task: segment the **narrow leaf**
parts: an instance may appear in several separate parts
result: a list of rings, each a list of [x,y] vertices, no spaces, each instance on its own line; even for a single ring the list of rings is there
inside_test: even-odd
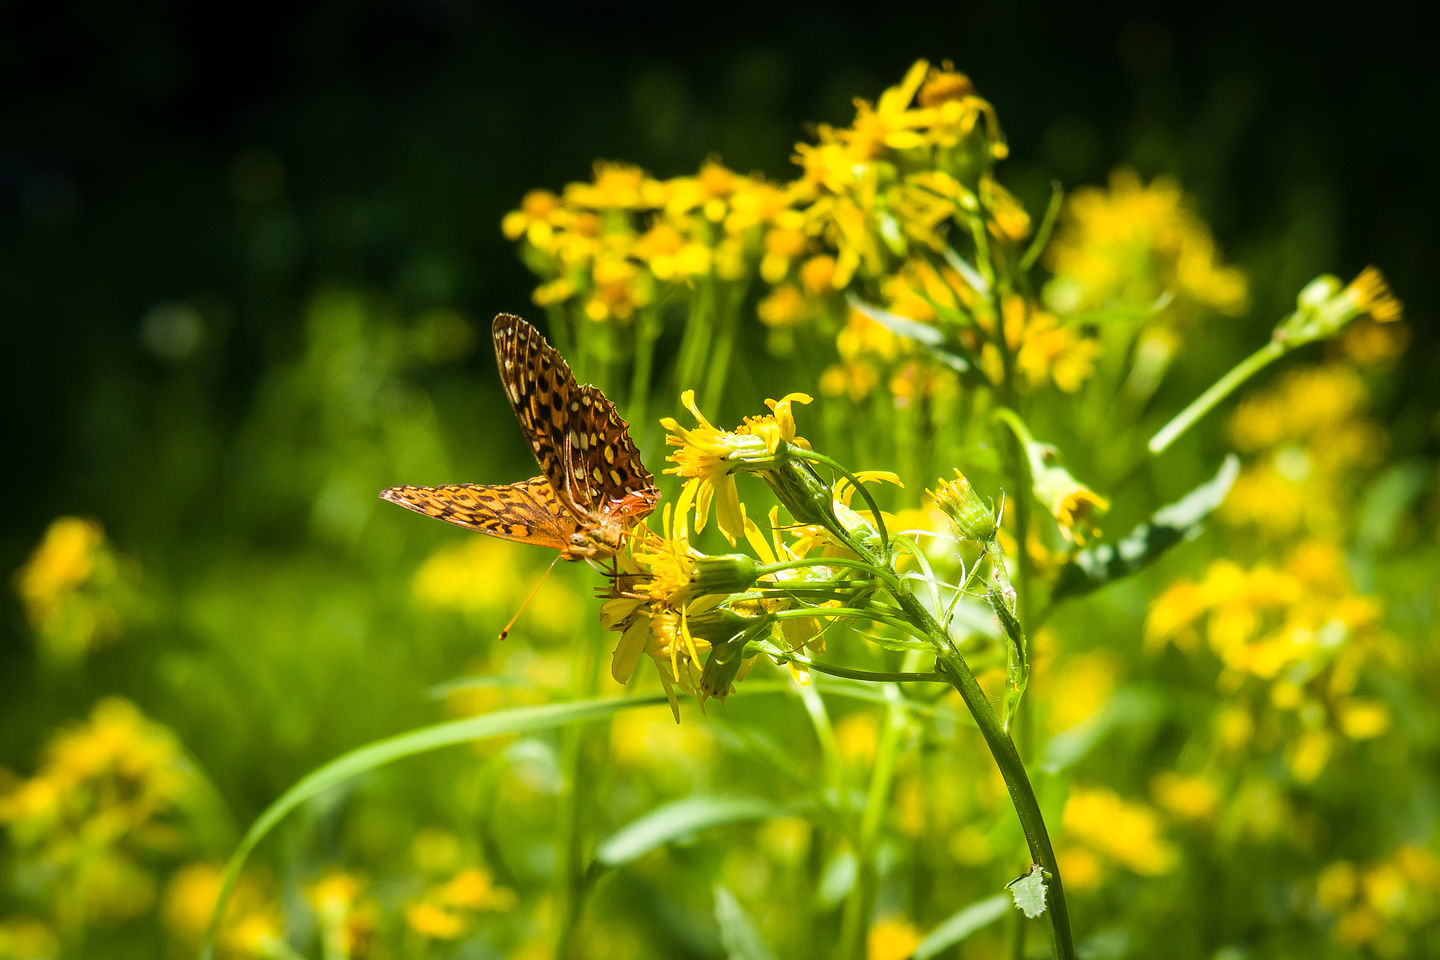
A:
[[[749,916],[733,893],[723,886],[716,886],[715,891],[715,914],[727,960],[775,960],[774,955],[769,949]]]
[[[970,904],[953,914],[930,932],[917,948],[913,956],[915,960],[929,960],[968,938],[972,934],[1007,914],[1010,908],[1011,897],[1003,893]]]
[[[661,806],[620,828],[598,846],[595,856],[596,865],[612,868],[632,861],[660,847],[713,827],[747,821],[796,815],[794,810],[780,807],[767,800],[755,798],[690,797]]]
[[[899,337],[913,341],[921,346],[940,362],[957,372],[962,373],[970,369],[971,363],[958,352],[960,345],[950,342],[941,329],[882,309],[851,295],[846,299],[852,307]]]
[[[375,742],[345,754],[306,775],[265,809],[248,829],[227,864],[224,885],[213,912],[202,955],[207,960],[213,956],[214,941],[234,884],[250,853],[284,817],[310,799],[350,779],[400,759],[459,744],[492,737],[541,731],[573,723],[598,719],[629,708],[650,706],[667,702],[665,695],[599,699],[512,709],[425,727]]]
[[[1194,538],[1201,532],[1203,520],[1223,502],[1238,474],[1240,467],[1238,458],[1231,453],[1215,476],[1177,501],[1159,509],[1151,517],[1114,544],[1104,544],[1082,551],[1061,571],[1053,596],[1055,600],[1087,594],[1109,583],[1130,575],[1152,563],[1174,545]]]

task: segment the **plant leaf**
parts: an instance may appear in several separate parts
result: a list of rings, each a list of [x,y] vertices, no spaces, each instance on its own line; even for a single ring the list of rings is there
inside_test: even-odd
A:
[[[507,710],[429,726],[371,743],[347,753],[307,774],[266,808],[245,833],[227,865],[223,887],[216,904],[202,950],[203,960],[211,960],[219,925],[240,870],[255,847],[290,812],[321,793],[359,775],[401,759],[442,748],[491,737],[534,732],[609,716],[622,710],[669,702],[664,694],[634,697],[597,699]]]
[[[969,904],[950,916],[929,933],[913,953],[914,960],[929,960],[966,939],[972,934],[1007,914],[1010,908],[1011,897],[1003,893]]]
[[[852,295],[847,297],[849,305],[896,335],[917,343],[938,360],[956,372],[963,373],[970,369],[970,361],[960,354],[958,344],[952,344],[941,329],[882,309]]]
[[[727,960],[775,960],[774,955],[769,949],[747,913],[733,893],[723,886],[716,886],[715,891],[715,914]]]
[[[595,865],[612,868],[630,862],[656,849],[700,831],[718,826],[747,821],[797,815],[795,810],[781,807],[761,798],[735,797],[730,798],[694,796],[663,805],[620,828],[599,844],[595,854]]]
[[[1041,916],[1046,908],[1046,888],[1043,869],[1035,863],[1028,874],[1010,883],[1007,887],[1016,907],[1029,919],[1035,919]]]
[[[1194,538],[1201,532],[1203,520],[1223,502],[1240,471],[1239,458],[1232,454],[1226,458],[1216,475],[1175,502],[1159,509],[1147,520],[1114,544],[1102,544],[1078,553],[1059,575],[1053,596],[1055,601],[1089,593],[1109,583],[1130,575],[1152,563],[1172,546]]]

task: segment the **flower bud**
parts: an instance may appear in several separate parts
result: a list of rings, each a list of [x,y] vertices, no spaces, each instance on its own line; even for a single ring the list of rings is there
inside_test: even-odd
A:
[[[993,504],[981,498],[965,476],[957,469],[955,473],[956,479],[940,484],[939,488],[930,494],[933,501],[951,520],[959,536],[964,539],[985,542],[995,539],[997,524]]]

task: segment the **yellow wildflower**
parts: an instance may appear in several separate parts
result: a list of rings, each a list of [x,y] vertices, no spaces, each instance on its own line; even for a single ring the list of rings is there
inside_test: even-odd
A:
[[[912,956],[922,941],[920,933],[912,923],[900,917],[884,917],[872,925],[867,935],[867,960],[904,960]]]
[[[1060,228],[1046,253],[1046,262],[1055,276],[1045,289],[1045,300],[1057,311],[1070,314],[1116,307],[1128,309],[1139,318],[1147,315],[1164,294],[1173,295],[1176,304],[1187,309],[1206,308],[1238,316],[1247,306],[1247,283],[1241,271],[1221,265],[1211,233],[1194,211],[1192,203],[1172,178],[1160,177],[1145,186],[1133,171],[1121,169],[1111,173],[1109,189],[1083,188],[1074,192],[1066,202]]]
[[[1178,819],[1194,822],[1206,822],[1213,819],[1219,806],[1220,798],[1218,789],[1212,781],[1199,775],[1190,775],[1164,770],[1151,780],[1151,793],[1160,807]]]
[[[426,938],[440,940],[455,940],[462,936],[466,929],[464,920],[457,912],[443,908],[427,902],[417,902],[407,905],[405,912],[406,923],[414,932]]]
[[[1076,787],[1072,790],[1067,800],[1062,818],[1065,830],[1072,839],[1135,873],[1152,876],[1170,872],[1178,859],[1178,850],[1162,837],[1160,821],[1154,810],[1146,805],[1126,800],[1108,789]]]
[[[655,208],[662,198],[662,188],[640,168],[633,165],[600,161],[594,165],[593,183],[570,183],[564,190],[565,201],[574,206],[598,211],[613,210],[641,210]]]
[[[502,232],[506,238],[514,241],[523,237],[533,246],[542,251],[550,251],[554,236],[554,219],[560,211],[560,199],[551,190],[530,190],[522,200],[520,209],[507,213],[502,220]]]

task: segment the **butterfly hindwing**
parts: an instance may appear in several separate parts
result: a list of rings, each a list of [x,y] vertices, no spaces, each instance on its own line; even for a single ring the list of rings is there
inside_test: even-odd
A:
[[[396,486],[381,492],[381,498],[422,514],[503,539],[555,548],[564,551],[570,546],[570,538],[579,528],[575,518],[563,512],[547,477],[539,476],[518,483],[497,485],[457,484],[432,487],[418,486]]]

